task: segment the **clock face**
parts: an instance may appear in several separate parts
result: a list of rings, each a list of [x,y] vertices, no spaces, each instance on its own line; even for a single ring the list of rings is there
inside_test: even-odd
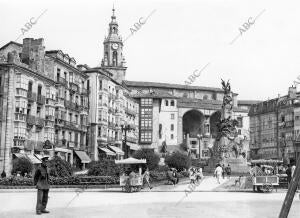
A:
[[[117,47],[119,47],[117,43],[113,43],[112,46],[112,48],[115,50],[119,48]]]

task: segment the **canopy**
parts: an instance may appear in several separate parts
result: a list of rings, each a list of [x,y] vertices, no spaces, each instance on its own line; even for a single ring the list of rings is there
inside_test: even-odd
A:
[[[146,159],[136,159],[131,157],[126,159],[120,160],[115,160],[115,163],[118,164],[144,164],[146,163]]]
[[[132,150],[139,150],[140,148],[138,145],[133,143],[127,142],[127,144],[130,148]]]
[[[251,160],[251,163],[256,164],[274,164],[283,163],[283,161],[281,160],[271,160],[273,159],[267,160],[263,159],[260,159],[256,160]]]
[[[90,163],[91,161],[90,157],[86,154],[87,153],[83,151],[79,151],[75,150],[76,155],[80,158],[82,164],[83,163]]]
[[[38,164],[42,163],[42,161],[38,159],[38,158],[31,154],[27,154],[27,158],[34,164]]]
[[[114,152],[120,155],[124,155],[124,152],[119,148],[115,146],[109,146]]]
[[[108,155],[113,156],[117,155],[115,153],[106,148],[98,148],[101,150],[107,154]]]

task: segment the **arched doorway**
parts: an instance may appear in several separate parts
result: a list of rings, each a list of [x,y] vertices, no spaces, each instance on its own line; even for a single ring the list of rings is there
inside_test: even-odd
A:
[[[220,121],[221,117],[221,112],[219,111],[217,111],[211,115],[210,120],[210,128],[211,136],[214,138],[216,138],[218,134],[218,128],[217,126]]]
[[[204,115],[200,112],[196,110],[193,110],[186,112],[183,117],[183,134],[185,139],[188,133],[190,137],[196,138],[198,134],[203,134],[204,132],[204,119],[205,119]]]

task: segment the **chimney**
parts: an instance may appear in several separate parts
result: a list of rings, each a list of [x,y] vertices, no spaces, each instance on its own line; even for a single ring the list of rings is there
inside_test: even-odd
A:
[[[30,69],[34,70],[41,74],[44,74],[44,65],[45,59],[44,61],[45,54],[44,39],[42,38],[36,39],[30,38],[26,38],[24,39],[23,40],[23,45],[21,57],[22,58],[22,62],[28,65]]]
[[[297,91],[296,87],[292,86],[293,87],[289,87],[288,93],[288,97],[290,98],[294,98],[292,99],[296,98],[296,95]]]

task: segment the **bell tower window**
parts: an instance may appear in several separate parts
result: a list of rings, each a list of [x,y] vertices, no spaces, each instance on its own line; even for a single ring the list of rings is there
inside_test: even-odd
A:
[[[117,59],[117,53],[115,50],[113,53],[113,66],[117,66],[117,62],[118,64]]]

